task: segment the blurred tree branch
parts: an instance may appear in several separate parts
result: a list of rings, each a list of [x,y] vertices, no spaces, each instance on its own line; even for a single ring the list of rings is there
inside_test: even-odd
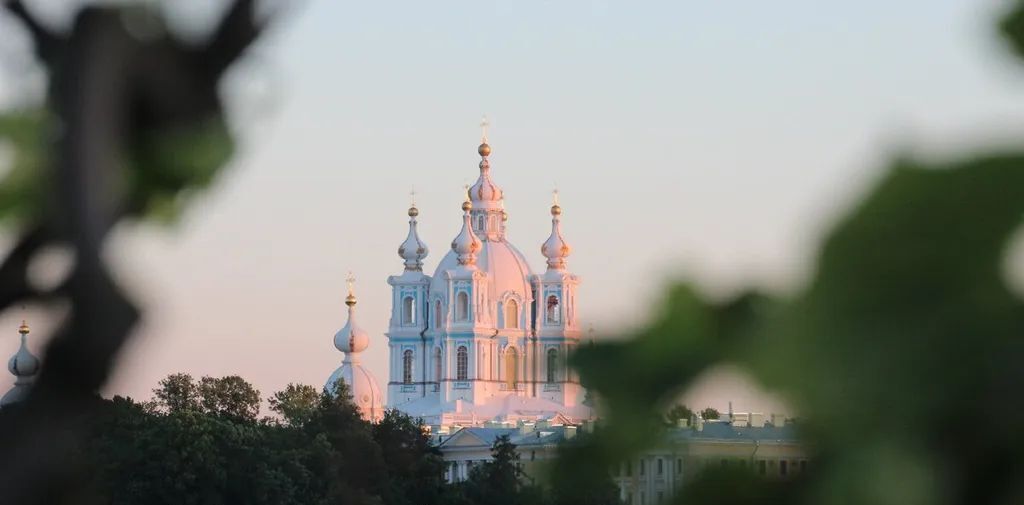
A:
[[[73,498],[75,468],[67,456],[81,435],[79,419],[111,372],[116,356],[139,317],[139,311],[113,282],[101,255],[108,232],[122,219],[147,216],[180,202],[180,195],[208,184],[231,153],[231,141],[225,126],[216,86],[225,71],[261,33],[263,27],[254,16],[254,0],[235,0],[205,45],[189,46],[168,35],[156,13],[143,7],[82,7],[69,33],[56,35],[40,24],[20,0],[8,0],[3,6],[24,25],[49,76],[49,120],[36,133],[52,142],[52,157],[34,174],[44,191],[43,204],[20,218],[23,234],[0,266],[0,309],[30,301],[64,299],[71,307],[46,349],[43,369],[31,394],[15,416],[6,416],[0,429],[0,494],[9,503],[52,503]],[[28,267],[42,249],[51,245],[66,245],[73,251],[75,263],[70,276],[51,293],[42,293],[28,283]]]

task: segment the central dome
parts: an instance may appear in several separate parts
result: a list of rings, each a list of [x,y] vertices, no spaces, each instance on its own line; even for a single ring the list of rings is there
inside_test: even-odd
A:
[[[488,278],[488,299],[494,303],[507,293],[512,292],[517,294],[524,300],[532,300],[530,279],[533,273],[523,254],[515,247],[507,241],[492,241],[482,241],[482,247],[477,256],[476,265],[479,270],[486,273]],[[445,293],[447,288],[444,272],[458,268],[457,256],[454,251],[449,250],[436,269],[431,281],[430,291],[436,293]]]

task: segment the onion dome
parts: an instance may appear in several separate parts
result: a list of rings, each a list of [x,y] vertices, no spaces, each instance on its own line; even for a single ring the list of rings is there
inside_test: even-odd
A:
[[[414,202],[409,209],[408,214],[410,218],[409,223],[409,231],[405,240],[400,246],[398,250],[398,255],[405,261],[405,271],[422,271],[423,261],[427,256],[429,252],[428,248],[424,242],[419,238],[417,230],[417,222],[418,210]]]
[[[335,346],[346,354],[342,364],[330,376],[325,385],[325,391],[331,394],[336,394],[339,380],[344,383],[352,401],[363,418],[371,422],[377,422],[382,419],[384,411],[383,395],[373,374],[360,363],[359,354],[367,348],[369,343],[369,336],[356,322],[354,313],[357,300],[353,290],[354,279],[350,273],[347,279],[349,291],[344,303],[348,306],[348,320],[345,325],[335,336]]]
[[[337,349],[347,354],[346,361],[348,361],[356,358],[355,354],[358,354],[367,348],[369,343],[369,334],[359,326],[355,319],[355,307],[357,300],[354,294],[353,286],[355,281],[354,277],[350,274],[347,280],[348,284],[348,294],[344,303],[348,306],[348,319],[344,327],[335,334],[334,343]]]
[[[462,203],[462,209],[464,213],[463,220],[463,226],[460,232],[452,242],[451,248],[457,256],[459,265],[471,266],[475,265],[477,253],[482,249],[482,243],[473,231],[471,223],[471,217],[470,212],[474,206],[468,199]]]
[[[13,388],[0,399],[0,407],[21,401],[26,397],[31,385],[40,369],[40,361],[27,349],[26,338],[31,330],[24,321],[18,329],[21,339],[19,350],[10,359],[8,363],[8,369],[16,378]]]
[[[563,238],[561,234],[560,222],[561,208],[558,203],[558,193],[555,189],[553,204],[551,208],[552,222],[552,229],[551,234],[541,247],[542,254],[546,257],[549,270],[561,270],[565,268],[566,258],[571,254],[571,248]]]
[[[503,198],[503,191],[490,179],[490,166],[488,158],[491,152],[491,148],[488,143],[486,133],[487,121],[485,117],[481,125],[484,130],[481,143],[478,147],[478,154],[482,157],[479,164],[480,174],[477,181],[469,190],[469,196],[474,208],[486,210],[498,209]]]

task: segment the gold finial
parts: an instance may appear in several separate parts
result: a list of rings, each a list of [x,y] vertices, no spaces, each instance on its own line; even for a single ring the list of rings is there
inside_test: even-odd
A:
[[[408,214],[410,217],[414,217],[418,216],[418,210],[416,206],[416,202],[415,197],[416,193],[414,185],[410,192],[410,207],[408,210]]]
[[[489,125],[486,115],[483,117],[480,125],[482,130],[482,138],[481,143],[478,148],[478,154],[482,157],[486,158],[491,152],[491,149],[488,143],[487,133],[487,129]],[[483,163],[480,167],[483,168]]]
[[[350,307],[356,304],[357,300],[354,291],[354,284],[356,280],[354,276],[350,270],[346,279],[347,284],[348,288],[348,294],[345,300],[345,304]]]
[[[470,188],[468,184],[464,186],[465,194],[465,198],[462,204],[462,211],[468,211],[472,209],[472,204],[470,196]]]
[[[25,320],[23,320],[22,323],[18,329],[18,331],[22,336],[26,335],[30,333],[30,329]]]
[[[552,191],[553,203],[551,209],[552,215],[561,215],[561,209],[559,203],[559,192],[557,188]]]

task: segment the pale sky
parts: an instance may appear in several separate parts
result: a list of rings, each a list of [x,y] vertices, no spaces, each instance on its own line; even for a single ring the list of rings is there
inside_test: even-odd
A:
[[[227,85],[241,142],[239,154],[213,189],[199,196],[176,227],[124,226],[111,244],[110,258],[124,283],[145,304],[145,319],[106,392],[146,398],[159,379],[178,370],[198,375],[240,374],[267,395],[292,381],[321,385],[342,360],[331,339],[344,322],[345,272],[357,276],[359,322],[374,336],[364,359],[383,386],[387,380],[385,339],[390,299],[386,277],[403,269],[396,252],[407,231],[408,192],[417,187],[421,236],[431,249],[426,270],[431,273],[460,227],[462,185],[476,179],[480,115],[491,118],[492,177],[505,190],[511,238],[539,271],[544,265],[538,248],[549,233],[550,190],[560,188],[564,236],[574,248],[568,267],[581,277],[579,316],[603,335],[615,335],[643,322],[662,288],[674,279],[690,279],[716,297],[751,284],[785,293],[799,288],[822,232],[869,186],[887,157],[899,151],[933,154],[1018,138],[1024,131],[1024,73],[1004,54],[992,24],[1000,3],[971,0],[750,1],[536,2],[343,2],[308,1],[270,35]],[[690,396],[692,405],[769,411],[776,406],[742,381],[715,376]],[[15,352],[21,310],[0,315],[0,358]],[[0,75],[0,104],[12,103],[21,75]],[[51,324],[30,308],[36,350]],[[180,8],[201,10],[201,0],[187,0]],[[12,378],[0,372],[0,390],[8,388]]]

